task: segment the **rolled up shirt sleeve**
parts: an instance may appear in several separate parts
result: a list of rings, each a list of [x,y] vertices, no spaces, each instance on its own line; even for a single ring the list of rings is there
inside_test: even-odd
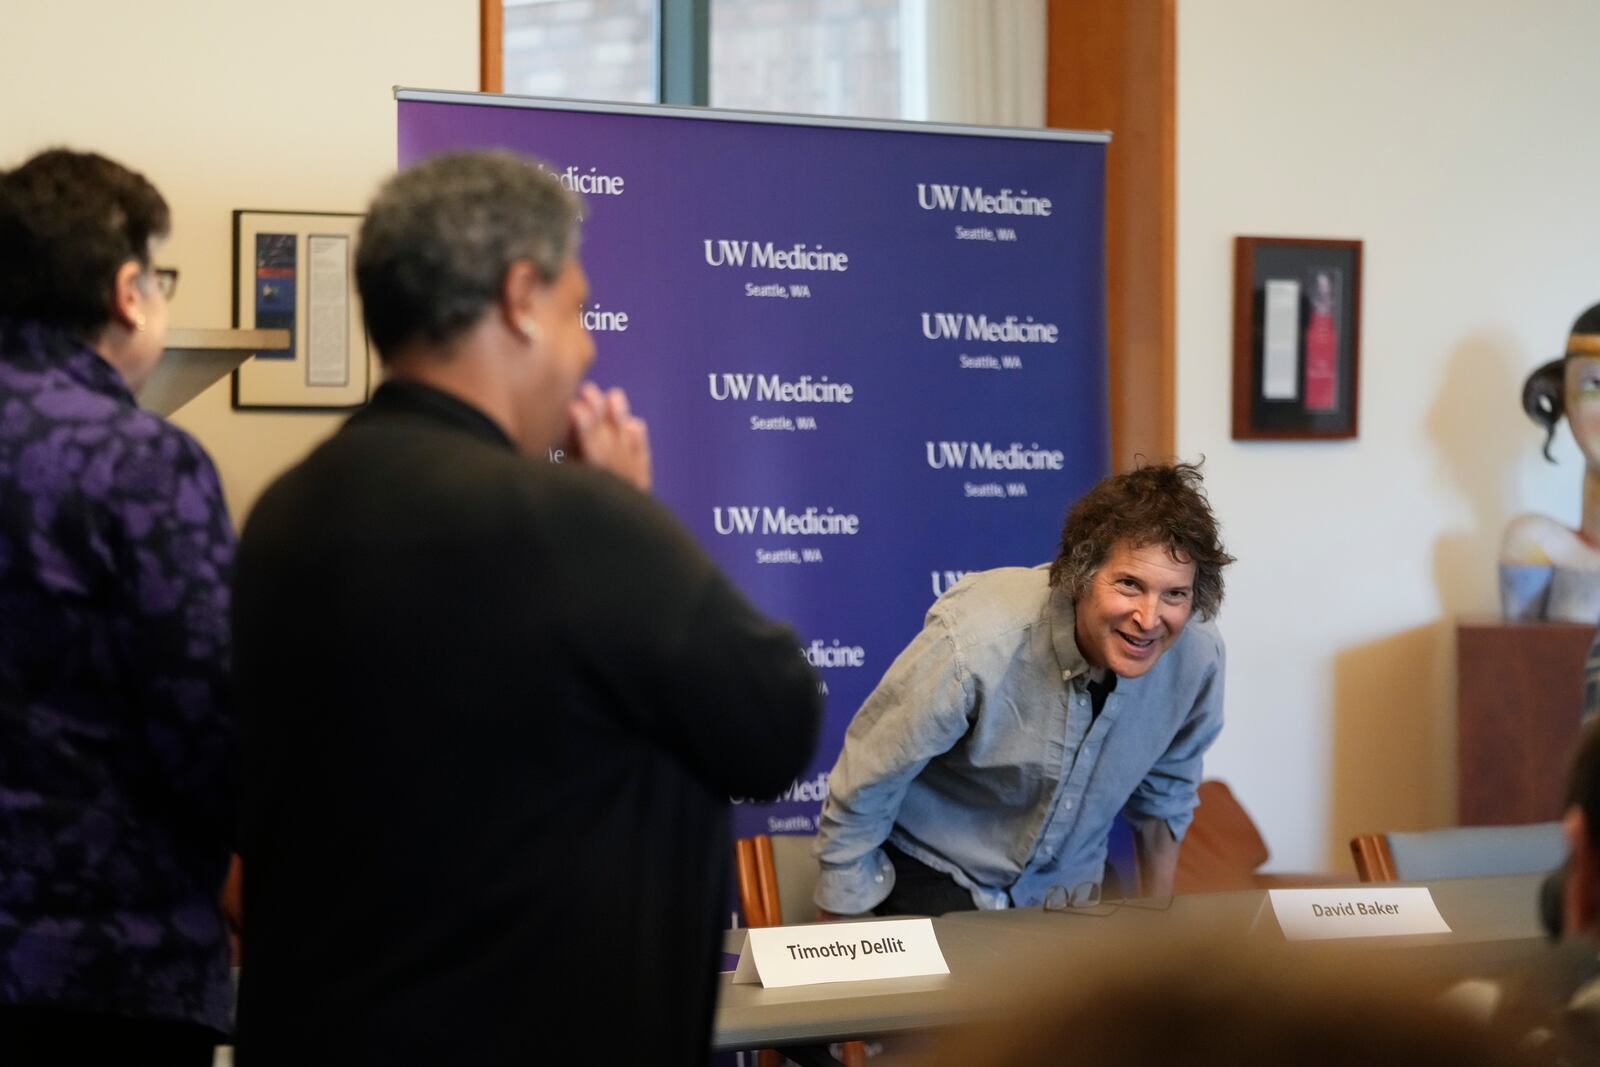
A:
[[[894,871],[882,848],[893,827],[908,786],[932,758],[950,750],[965,734],[977,704],[976,689],[943,617],[936,608],[927,617],[923,630],[898,656],[852,720],[829,780],[829,792],[820,814],[816,852],[821,867],[814,898],[818,907],[840,914],[862,913],[879,904],[893,890]]]
[[[1199,688],[1192,708],[1167,749],[1152,767],[1130,797],[1124,809],[1125,816],[1135,824],[1156,820],[1165,821],[1175,840],[1181,841],[1191,821],[1203,772],[1203,757],[1222,729],[1225,656],[1220,640],[1216,646],[1216,659]]]

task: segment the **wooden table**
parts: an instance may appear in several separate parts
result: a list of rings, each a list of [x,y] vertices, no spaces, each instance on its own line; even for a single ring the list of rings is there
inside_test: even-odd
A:
[[[1107,938],[1134,932],[1278,938],[1274,922],[1258,920],[1267,895],[1260,890],[1176,897],[1164,911],[1143,900],[1081,914],[1044,912],[1039,909],[958,913],[933,920],[936,933],[950,970],[949,975],[775,989],[731,984],[731,974],[722,974],[712,1045],[718,1050],[795,1046],[813,1064],[818,1048],[839,1040],[937,1030],[981,1018],[994,1010],[994,975],[1047,952],[1057,958],[1075,951],[1092,952]],[[1406,953],[1408,963],[1443,980],[1495,973],[1530,957],[1545,945],[1535,906],[1541,875],[1520,876],[1443,880],[1429,884],[1440,911],[1453,931],[1449,934],[1299,944],[1295,951],[1319,952],[1332,946]],[[744,931],[730,931],[725,947],[732,953],[742,948]]]

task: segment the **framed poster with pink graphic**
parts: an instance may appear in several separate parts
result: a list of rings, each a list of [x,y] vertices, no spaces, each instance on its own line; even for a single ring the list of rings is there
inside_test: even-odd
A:
[[[1233,439],[1337,439],[1358,436],[1360,310],[1362,242],[1355,240],[1239,236],[1235,242]]]

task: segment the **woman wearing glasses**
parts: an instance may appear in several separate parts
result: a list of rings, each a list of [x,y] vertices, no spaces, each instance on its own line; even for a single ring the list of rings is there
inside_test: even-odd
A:
[[[163,197],[142,176],[100,156],[52,149],[0,175],[0,1063],[208,1063],[230,1004],[227,935],[217,903],[231,844],[233,715],[227,690],[227,585],[234,538],[212,463],[189,435],[137,407],[134,398],[161,356],[176,273],[154,265],[170,219]]]

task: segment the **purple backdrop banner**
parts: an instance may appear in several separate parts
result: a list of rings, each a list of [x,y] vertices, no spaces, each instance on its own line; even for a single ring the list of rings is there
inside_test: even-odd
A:
[[[1104,138],[1051,131],[1007,133],[911,124],[834,125],[818,120],[659,108],[617,108],[505,97],[401,91],[399,95],[399,164],[445,150],[496,145],[536,157],[587,201],[581,254],[594,294],[585,316],[597,343],[596,381],[624,387],[651,427],[657,493],[758,605],[795,625],[827,691],[827,720],[812,766],[781,799],[736,807],[736,832],[810,832],[848,721],[941,592],[967,570],[1044,562],[1053,556],[1065,507],[1108,469],[1103,268]]]

